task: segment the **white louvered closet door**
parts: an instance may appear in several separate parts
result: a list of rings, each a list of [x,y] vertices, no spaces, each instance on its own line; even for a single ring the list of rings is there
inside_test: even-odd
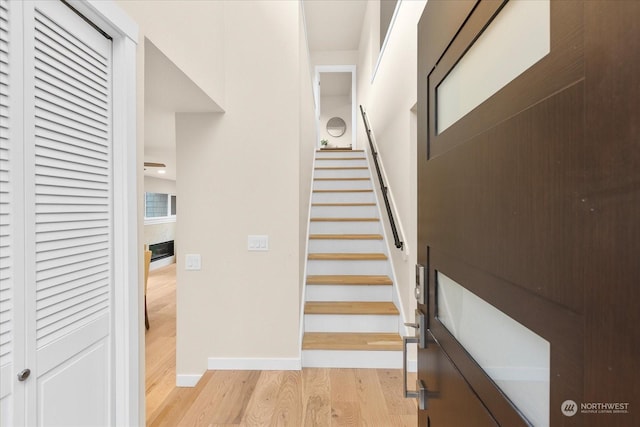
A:
[[[47,426],[99,426],[111,424],[112,321],[112,171],[111,42],[60,1],[25,2],[25,57],[24,61],[25,91],[25,268],[27,348],[26,366],[32,370],[32,378],[26,380],[27,424]]]
[[[14,342],[15,322],[14,318],[15,312],[15,279],[14,274],[15,228],[11,202],[14,195],[13,170],[13,163],[11,159],[14,155],[10,142],[9,135],[12,130],[9,100],[10,77],[9,60],[9,3],[5,0],[0,0],[0,424],[9,426],[15,423],[15,418],[13,414],[14,398],[12,377],[14,372],[15,346]]]

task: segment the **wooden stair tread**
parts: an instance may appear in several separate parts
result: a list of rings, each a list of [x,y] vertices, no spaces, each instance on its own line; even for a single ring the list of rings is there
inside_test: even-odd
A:
[[[316,217],[314,218],[310,218],[311,223],[312,222],[375,222],[379,221],[379,218],[343,218],[333,217],[329,218],[323,217]]]
[[[370,203],[366,202],[368,203],[312,203],[311,206],[315,206],[320,207],[318,206],[331,207],[345,207],[366,206],[376,206],[376,203]]]
[[[364,152],[364,150],[355,150],[347,148],[323,148],[315,151],[319,153],[324,152]]]
[[[370,193],[374,191],[371,189],[327,189],[325,190],[313,190],[313,193]]]
[[[315,181],[368,181],[371,179],[367,177],[328,177],[326,178],[314,178]]]
[[[319,240],[382,240],[383,236],[380,234],[310,234],[308,239]]]
[[[329,261],[333,260],[346,261],[357,261],[380,260],[387,260],[387,256],[382,253],[311,253],[307,256],[309,260],[325,260]]]
[[[335,333],[313,332],[308,332],[304,334],[302,346],[303,350],[396,350],[402,350],[402,339],[399,334],[395,333]]]
[[[352,167],[315,167],[315,170],[365,170],[369,168],[366,166],[354,166]]]
[[[398,310],[392,302],[373,302],[351,301],[346,302],[342,301],[338,302],[330,301],[325,302],[305,302],[304,314],[334,314],[357,315],[399,315]]]
[[[362,160],[366,160],[366,157],[319,157],[315,159],[318,160]]]
[[[306,282],[309,285],[383,285],[392,285],[392,280],[387,275],[308,275]]]

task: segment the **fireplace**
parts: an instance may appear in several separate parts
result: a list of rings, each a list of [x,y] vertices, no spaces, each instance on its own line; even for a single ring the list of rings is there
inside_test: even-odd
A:
[[[151,262],[159,260],[165,258],[170,257],[174,255],[174,242],[174,240],[163,242],[162,243],[150,244],[149,249],[152,253]]]

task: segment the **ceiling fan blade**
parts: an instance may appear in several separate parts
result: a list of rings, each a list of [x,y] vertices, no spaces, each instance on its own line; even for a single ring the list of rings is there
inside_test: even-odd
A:
[[[161,167],[163,168],[167,166],[163,163],[149,162],[144,162],[144,166],[147,167]]]

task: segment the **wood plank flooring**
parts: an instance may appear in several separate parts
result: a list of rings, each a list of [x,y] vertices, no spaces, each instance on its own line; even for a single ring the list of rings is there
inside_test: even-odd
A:
[[[340,369],[315,369],[306,368],[301,371],[207,371],[194,388],[175,388],[175,264],[150,273],[147,297],[150,327],[146,334],[146,417],[148,426],[210,426],[214,427],[251,426],[350,426],[413,427],[417,425],[417,412],[414,400],[402,398],[402,370]],[[415,383],[415,374],[411,374],[409,384]]]

